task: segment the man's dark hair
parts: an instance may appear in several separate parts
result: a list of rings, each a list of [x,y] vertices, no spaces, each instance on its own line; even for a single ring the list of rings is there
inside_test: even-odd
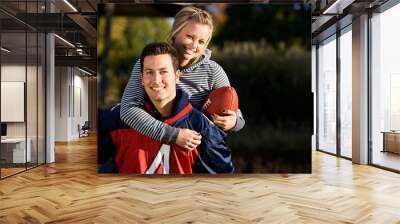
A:
[[[170,44],[163,42],[154,42],[156,43],[151,43],[145,46],[142,52],[140,57],[141,71],[142,73],[143,71],[144,58],[147,56],[160,55],[165,54],[169,54],[171,57],[172,62],[174,70],[175,72],[178,68],[179,64],[177,51]]]

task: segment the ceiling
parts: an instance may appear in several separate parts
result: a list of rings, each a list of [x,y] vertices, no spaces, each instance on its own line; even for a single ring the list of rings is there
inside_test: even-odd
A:
[[[0,5],[0,18],[2,34],[2,45],[11,50],[3,60],[14,61],[22,60],[26,58],[34,58],[43,46],[36,43],[36,33],[51,32],[56,34],[62,38],[55,37],[55,43],[56,65],[66,65],[83,66],[93,71],[96,71],[96,60],[97,56],[96,49],[97,6],[97,0],[47,0],[47,6],[45,0],[33,1],[1,0]],[[62,40],[66,40],[69,44]],[[25,35],[26,30],[28,34]],[[29,33],[35,33],[35,35]]]
[[[346,26],[352,22],[352,18],[365,13],[372,12],[387,2],[389,1],[387,0],[323,0],[307,0],[306,2],[312,4],[312,35],[313,43],[317,43],[321,40],[331,35],[336,32],[336,29],[340,29]]]

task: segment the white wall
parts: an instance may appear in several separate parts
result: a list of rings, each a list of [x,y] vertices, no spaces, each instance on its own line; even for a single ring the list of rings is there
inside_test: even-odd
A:
[[[72,92],[73,96],[70,96],[73,98],[73,102],[72,102],[74,106],[72,116],[73,117],[72,121],[72,125],[71,134],[72,138],[78,138],[79,136],[78,129],[78,125],[82,126],[86,120],[87,122],[88,120],[88,77],[83,75],[85,74],[82,72],[75,68],[74,67],[73,74],[74,79],[73,86],[74,91]]]
[[[26,111],[26,121],[24,117],[23,122],[7,122],[7,137],[14,138],[12,137],[20,138],[24,138],[26,134],[31,144],[29,147],[31,148],[32,161],[35,162],[38,157],[40,163],[44,163],[44,153],[45,148],[44,135],[45,134],[44,127],[45,124],[43,108],[44,109],[44,92],[43,85],[44,87],[42,68],[41,66],[35,66],[15,63],[13,64],[2,64],[1,69],[2,81],[19,82],[24,82],[26,89],[26,104],[22,102],[23,106],[18,111],[24,115]],[[1,107],[2,112],[11,113],[17,113],[9,107]],[[24,94],[24,90],[19,90],[21,94]],[[8,96],[2,94],[2,98]]]
[[[56,67],[55,70],[55,141],[68,141],[68,115],[69,117],[68,110],[69,106],[68,102],[69,98],[68,93],[69,80],[68,71],[69,69],[66,67]]]
[[[26,74],[26,68],[24,63],[24,65],[14,64],[3,64],[1,67],[1,80],[4,81],[11,81],[26,82],[25,78]],[[7,122],[7,136],[10,137],[25,137],[25,126],[26,126],[25,122]],[[27,96],[33,96],[33,93],[32,93],[27,92]],[[28,66],[28,71],[32,69],[32,66]],[[7,108],[1,108],[1,110],[7,110]]]
[[[1,75],[2,81],[21,81],[25,82],[25,76],[26,72],[25,70],[26,68],[24,63],[24,65],[12,64],[4,65],[4,63],[1,67]]]
[[[56,132],[55,141],[67,141],[79,138],[78,127],[78,123],[81,127],[88,118],[88,78],[81,72],[78,69],[70,67],[56,67],[56,89],[55,100]]]
[[[337,130],[336,118],[337,116],[336,111],[337,105],[336,106],[337,95],[336,97],[337,90],[336,86],[337,80],[336,73],[337,75],[336,66],[336,35],[335,35],[319,45],[318,52],[318,90],[318,119],[318,149],[336,154],[337,144],[336,139]]]

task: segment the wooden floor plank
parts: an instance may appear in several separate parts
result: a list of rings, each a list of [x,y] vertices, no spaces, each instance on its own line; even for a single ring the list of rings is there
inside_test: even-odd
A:
[[[92,136],[71,142],[56,144],[56,163],[42,166],[0,181],[0,223],[212,223],[400,223],[400,175],[369,166],[356,165],[347,160],[340,159],[320,152],[313,152],[313,174],[238,175],[217,177],[197,176],[150,177],[127,175],[97,175],[96,154],[96,138]]]

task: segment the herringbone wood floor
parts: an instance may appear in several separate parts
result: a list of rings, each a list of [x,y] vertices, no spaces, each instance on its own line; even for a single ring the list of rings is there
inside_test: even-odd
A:
[[[56,163],[40,167],[0,181],[0,223],[173,223],[323,223],[400,223],[400,175],[368,166],[353,165],[351,162],[318,152],[313,152],[313,175],[248,175],[216,177],[157,177],[102,175],[96,174],[96,138],[90,137],[75,142],[56,144]]]

